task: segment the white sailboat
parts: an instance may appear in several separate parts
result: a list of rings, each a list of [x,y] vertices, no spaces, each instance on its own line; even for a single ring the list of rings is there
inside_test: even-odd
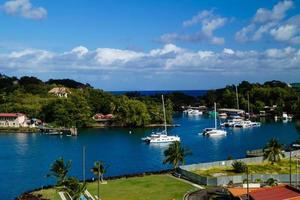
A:
[[[213,128],[207,128],[203,129],[202,133],[198,133],[204,136],[222,136],[227,134],[227,132],[226,131],[221,129],[217,129],[217,116],[215,113],[215,127]],[[214,103],[214,108],[216,114],[216,103]]]
[[[176,141],[180,141],[180,137],[178,136],[172,136],[167,134],[166,114],[165,112],[164,99],[162,94],[163,113],[164,117],[164,130],[160,132],[151,134],[150,136],[141,139],[144,141],[150,143],[167,143]]]

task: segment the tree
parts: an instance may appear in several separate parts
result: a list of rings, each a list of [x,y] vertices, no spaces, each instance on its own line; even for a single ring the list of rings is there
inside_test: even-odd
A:
[[[189,150],[185,149],[182,147],[180,142],[178,141],[176,141],[169,145],[169,147],[164,152],[165,159],[163,162],[164,164],[168,163],[173,165],[175,171],[177,169],[180,164],[184,164],[185,160],[185,157],[191,153]]]
[[[51,177],[51,176],[56,178],[56,184],[57,186],[61,186],[65,184],[64,183],[67,177],[67,175],[71,167],[71,161],[69,161],[65,162],[63,158],[64,157],[61,157],[56,160],[55,160],[53,164],[51,165],[49,174],[47,174],[47,177]]]
[[[69,193],[73,200],[79,200],[81,195],[82,194],[83,194],[86,189],[86,183],[80,183],[78,179],[74,177],[68,177],[65,181],[64,183],[65,187],[63,190]]]
[[[235,172],[238,173],[243,173],[247,171],[247,167],[246,163],[245,163],[241,161],[234,161],[232,164],[232,166]]]
[[[278,183],[277,179],[271,178],[269,178],[266,182],[267,185],[270,186],[274,186],[278,185]]]
[[[268,160],[272,165],[276,162],[280,161],[284,156],[283,150],[283,146],[284,145],[280,144],[278,140],[274,138],[272,138],[267,144],[264,148],[263,151],[264,152],[263,155],[264,160]]]
[[[91,170],[92,173],[96,176],[97,176],[98,182],[98,199],[100,196],[100,181],[103,182],[103,176],[106,172],[106,168],[104,164],[104,162],[100,161],[96,161],[94,164],[94,165]]]

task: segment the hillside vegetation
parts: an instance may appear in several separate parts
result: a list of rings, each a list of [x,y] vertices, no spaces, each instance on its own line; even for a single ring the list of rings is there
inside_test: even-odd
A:
[[[94,123],[92,116],[97,113],[108,114],[112,114],[115,116],[114,123],[120,126],[128,126],[137,127],[155,123],[163,123],[163,116],[161,104],[161,100],[156,98],[146,97],[141,98],[133,97],[129,97],[125,95],[114,95],[99,89],[95,89],[88,84],[83,84],[69,79],[55,80],[51,79],[46,82],[44,82],[35,77],[30,77],[26,76],[19,78],[0,75],[0,112],[19,112],[24,113],[31,118],[38,118],[48,123],[58,126],[72,127],[70,126],[84,127]],[[56,96],[48,93],[52,88],[61,86],[68,87],[70,92],[67,98]],[[168,123],[172,123],[172,117],[173,107],[171,101],[167,99],[166,101],[167,119]]]

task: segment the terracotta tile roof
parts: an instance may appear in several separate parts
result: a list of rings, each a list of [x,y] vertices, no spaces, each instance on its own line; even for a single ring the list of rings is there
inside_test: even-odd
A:
[[[17,117],[25,114],[22,113],[0,113],[0,117]]]
[[[292,198],[299,197],[300,197],[300,193],[295,190],[294,190],[288,186],[284,186],[284,185],[282,186],[278,186],[267,188],[262,188],[262,189],[250,192],[250,195],[253,200],[288,200]]]
[[[228,191],[235,197],[239,197],[243,195],[247,194],[247,188],[228,188]],[[249,192],[251,192],[262,189],[264,188],[249,188]]]

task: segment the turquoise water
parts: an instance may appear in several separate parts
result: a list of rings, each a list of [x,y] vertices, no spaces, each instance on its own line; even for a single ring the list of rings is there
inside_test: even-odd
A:
[[[72,160],[72,167],[71,174],[82,179],[82,147],[86,145],[87,151],[86,174],[88,178],[93,177],[89,170],[95,160],[102,160],[107,163],[109,167],[107,175],[111,176],[149,171],[165,169],[169,167],[162,164],[163,156],[163,152],[167,146],[165,145],[148,145],[142,142],[141,138],[151,133],[155,129],[136,129],[114,128],[106,128],[104,129],[91,129],[79,130],[80,135],[76,137],[58,136],[53,136],[37,134],[0,134],[0,193],[1,199],[8,200],[12,199],[22,192],[38,187],[44,186],[53,183],[53,180],[45,178],[51,163],[60,156]],[[174,116],[174,123],[180,123],[181,127],[171,129],[170,133],[180,135],[183,144],[191,150],[193,154],[186,159],[186,164],[226,159],[229,155],[235,158],[244,157],[246,150],[255,149],[263,147],[270,138],[275,137],[279,139],[282,143],[287,144],[293,141],[299,137],[293,123],[264,123],[260,128],[228,130],[229,134],[225,137],[209,138],[197,135],[203,128],[213,126],[213,119],[198,117],[186,117],[182,115]],[[128,133],[132,130],[132,134]]]

